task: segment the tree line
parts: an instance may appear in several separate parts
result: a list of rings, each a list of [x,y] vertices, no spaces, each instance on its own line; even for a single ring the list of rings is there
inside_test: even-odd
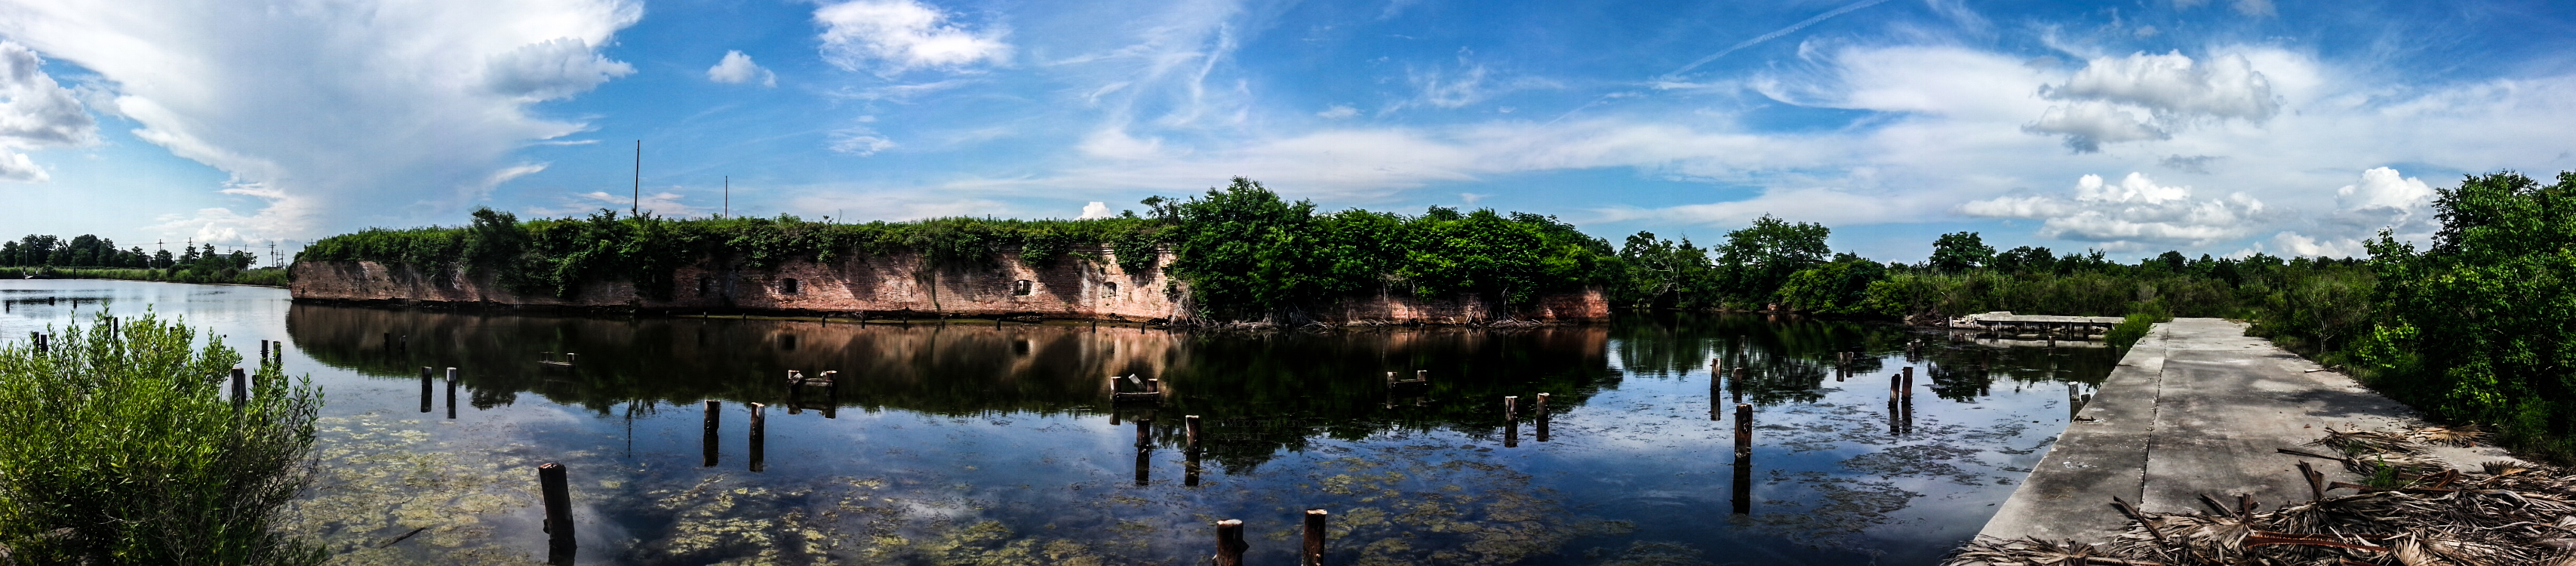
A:
[[[174,255],[166,249],[148,253],[138,246],[119,250],[112,240],[86,234],[65,241],[56,236],[29,234],[16,241],[0,242],[0,267],[76,267],[150,269],[169,269],[173,267],[193,267],[203,264],[212,269],[248,269],[256,262],[256,255],[246,251],[219,253],[212,243],[201,248],[183,247],[182,253]]]

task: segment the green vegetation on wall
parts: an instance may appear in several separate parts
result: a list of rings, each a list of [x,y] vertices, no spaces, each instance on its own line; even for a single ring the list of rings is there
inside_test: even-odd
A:
[[[811,223],[794,217],[693,219],[623,217],[609,210],[581,218],[521,220],[506,212],[478,209],[463,228],[374,229],[322,239],[303,250],[297,261],[363,260],[488,272],[511,291],[569,297],[587,282],[629,280],[648,298],[669,299],[674,269],[702,261],[757,270],[802,257],[824,262],[846,254],[879,255],[913,251],[931,269],[989,267],[1004,251],[1019,250],[1019,261],[1041,267],[1064,261],[1104,261],[1085,250],[1099,245],[1127,270],[1158,269],[1156,249],[1169,249],[1176,258],[1169,272],[1189,287],[1202,314],[1215,318],[1296,320],[1347,295],[1391,289],[1427,298],[1477,292],[1513,305],[1527,304],[1540,294],[1578,289],[1610,280],[1617,264],[1606,244],[1550,217],[1485,210],[1465,212],[1435,207],[1419,217],[1357,210],[1317,215],[1311,202],[1288,202],[1253,181],[1237,178],[1230,187],[1187,199],[1147,199],[1154,215],[1082,220],[1020,220],[960,218],[854,224]]]
[[[65,329],[54,335],[46,352],[21,338],[0,346],[0,552],[18,564],[320,564],[324,558],[319,548],[275,534],[276,512],[305,486],[319,392],[265,364],[259,364],[253,394],[239,406],[225,392],[225,376],[244,359],[211,336],[203,340],[187,327],[146,315],[111,327],[104,312],[90,326]]]

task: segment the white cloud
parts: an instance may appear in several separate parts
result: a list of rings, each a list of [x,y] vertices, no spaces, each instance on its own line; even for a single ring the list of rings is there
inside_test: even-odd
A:
[[[2364,171],[2358,183],[2341,187],[2336,192],[2339,201],[2346,210],[2384,209],[2396,211],[2421,210],[2428,207],[2435,194],[2435,190],[2418,178],[2404,177],[2393,168],[2378,167]]]
[[[42,60],[33,50],[14,42],[0,41],[0,180],[22,182],[43,182],[49,179],[48,173],[20,150],[53,147],[74,147],[97,143],[96,123],[73,92],[61,86],[41,68]]]
[[[996,26],[977,32],[949,23],[950,14],[916,0],[858,0],[821,7],[813,17],[826,28],[820,36],[824,58],[834,64],[848,70],[876,67],[885,72],[897,72],[919,68],[960,67],[981,62],[1004,62],[1012,48],[1001,40],[1005,33]]]
[[[2160,55],[2138,52],[2125,57],[2096,57],[2061,84],[2043,86],[2041,96],[2064,103],[2050,108],[2038,121],[2025,126],[2025,132],[2064,135],[2067,146],[2079,152],[2097,152],[2107,143],[2170,139],[2172,130],[2209,121],[2240,119],[2254,123],[2264,122],[2279,112],[2281,103],[2268,79],[2245,54],[2224,54],[2197,61],[2176,51]],[[2139,117],[2132,109],[2148,114]]]
[[[2268,242],[2268,246],[2257,244],[2256,249],[2262,251],[2276,250],[2291,255],[2300,256],[2344,258],[2351,257],[2367,257],[2368,253],[2363,241],[2358,238],[2341,238],[2324,241],[2295,232],[2285,231],[2277,234]]]
[[[2110,104],[2093,101],[2080,101],[2049,108],[2038,121],[2023,126],[2026,132],[2064,135],[2066,146],[2079,152],[2099,152],[2102,144],[2134,141],[2170,139],[2170,134],[2142,121],[2129,110]]]
[[[1328,119],[1342,119],[1354,117],[1359,115],[1359,111],[1355,108],[1347,105],[1334,105],[1323,111],[1316,113],[1316,116]]]
[[[728,84],[740,84],[757,80],[764,86],[774,87],[776,83],[775,73],[756,64],[751,57],[738,50],[729,50],[717,65],[710,67],[705,73],[710,81]]]
[[[610,60],[596,53],[593,47],[580,38],[562,37],[526,45],[492,56],[484,76],[495,92],[535,101],[559,99],[587,91],[611,79],[632,74],[634,70],[630,64]]]
[[[1958,211],[1971,216],[2044,220],[2039,234],[2047,237],[2131,245],[2143,244],[2202,245],[2245,237],[2263,217],[2265,204],[2241,192],[2219,199],[2193,200],[2191,187],[2159,185],[2141,173],[2132,172],[2115,185],[2094,174],[2079,178],[2072,199],[2044,196],[2003,197],[1967,202]]]
[[[1102,219],[1115,217],[1117,215],[1110,211],[1108,206],[1103,201],[1093,201],[1085,205],[1082,212],[1076,219]]]
[[[828,147],[834,152],[861,157],[866,157],[897,146],[895,142],[863,124],[830,132]]]
[[[446,217],[483,197],[509,168],[508,154],[529,143],[583,131],[585,124],[531,116],[531,104],[572,96],[633,69],[597,55],[596,49],[642,16],[639,5],[615,0],[392,0],[368,3],[362,8],[286,0],[210,4],[179,0],[17,0],[0,21],[0,34],[96,74],[95,85],[112,92],[113,112],[139,123],[136,137],[232,175],[223,192],[266,202],[255,214],[211,207],[191,218],[163,221],[166,228],[250,239],[285,238],[369,224],[399,225]]]
[[[2277,14],[2272,0],[2236,0],[2233,4],[2233,8],[2241,14],[2253,17],[2267,17]]]

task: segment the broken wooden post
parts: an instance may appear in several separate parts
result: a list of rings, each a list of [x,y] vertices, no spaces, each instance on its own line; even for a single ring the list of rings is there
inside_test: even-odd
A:
[[[1549,441],[1549,427],[1550,415],[1548,407],[1549,393],[1540,393],[1536,395],[1535,405],[1536,441],[1545,442]]]
[[[712,467],[718,464],[719,444],[718,436],[721,406],[720,401],[708,400],[704,402],[705,411],[702,440],[703,462],[703,467]]]
[[[1217,551],[1213,558],[1213,565],[1218,566],[1243,566],[1243,554],[1248,547],[1243,538],[1242,529],[1242,521],[1234,519],[1227,519],[1216,522]]]
[[[231,385],[233,401],[237,408],[245,404],[247,400],[247,388],[246,377],[242,369],[237,367],[231,369]]]
[[[270,345],[268,340],[259,340],[259,354],[262,362],[266,362],[269,357]]]
[[[1735,410],[1735,449],[1738,455],[1749,454],[1752,449],[1753,425],[1753,407],[1749,404],[1737,404]]]
[[[1193,449],[1198,447],[1201,436],[1201,418],[1196,415],[1184,415],[1186,447]]]
[[[1159,379],[1147,379],[1146,382],[1148,392],[1158,394],[1164,393]]]
[[[566,469],[559,463],[545,463],[538,468],[544,509],[544,532],[549,534],[550,561],[567,563],[577,546]]]
[[[1324,566],[1323,554],[1325,549],[1327,509],[1307,509],[1304,516],[1304,545],[1301,554],[1300,566]]]
[[[456,368],[447,368],[445,386],[446,418],[454,420],[457,416],[457,410],[456,395],[458,376]]]
[[[1903,397],[1910,399],[1913,393],[1914,387],[1914,366],[1905,366],[1903,369]]]
[[[749,470],[756,473],[765,471],[765,426],[763,409],[766,405],[759,403],[747,403],[749,410],[749,435],[747,443],[749,464]]]
[[[1506,396],[1503,397],[1506,421],[1504,447],[1509,448],[1516,448],[1518,441],[1517,396]]]
[[[1744,383],[1747,377],[1747,368],[1739,367],[1734,369],[1729,385],[1732,390],[1734,402],[1742,403],[1744,395]]]
[[[420,393],[420,413],[430,413],[433,407],[432,384],[433,369],[428,367],[423,367],[419,375]]]

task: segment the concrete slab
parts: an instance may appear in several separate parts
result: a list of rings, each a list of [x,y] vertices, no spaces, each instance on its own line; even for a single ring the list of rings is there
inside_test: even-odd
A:
[[[2203,494],[2231,502],[2237,494],[2251,494],[2270,508],[2307,496],[2309,490],[2294,470],[2299,459],[2275,452],[2320,438],[2328,428],[2381,430],[2423,426],[2425,422],[2409,408],[2364,389],[2347,376],[2327,370],[2243,332],[2245,325],[2218,319],[2181,319],[2158,325],[2126,355],[2094,399],[1980,534],[2001,537],[2033,536],[2098,541],[2112,536],[2125,520],[2107,505],[2115,495],[2152,512],[2182,512],[2201,508],[2196,498]],[[2490,448],[2444,450],[2440,455],[2458,467],[2474,469],[2480,462],[2505,458],[2501,450]],[[2336,468],[2327,470],[2332,477],[2345,475]]]

